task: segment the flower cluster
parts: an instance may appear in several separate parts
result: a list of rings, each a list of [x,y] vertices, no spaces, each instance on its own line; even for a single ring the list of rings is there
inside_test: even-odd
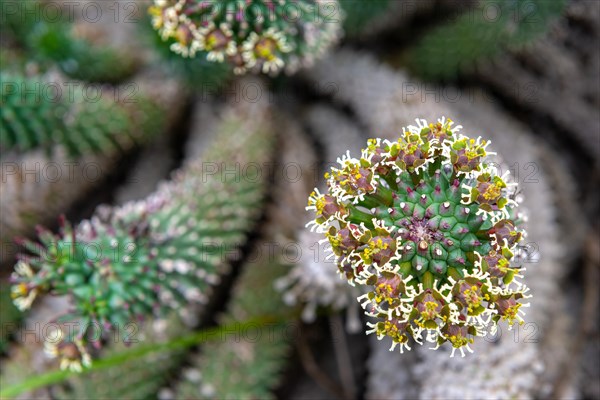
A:
[[[339,37],[339,6],[336,0],[235,0],[213,1],[187,0],[154,0],[154,4],[149,11],[153,18],[153,25],[164,41],[171,41],[171,50],[185,57],[194,57],[198,54],[203,54],[207,60],[214,62],[227,62],[232,65],[236,74],[242,74],[248,71],[260,71],[267,74],[275,75],[285,68],[289,72],[310,64],[326,50]]]
[[[379,319],[367,333],[375,333],[379,339],[389,335],[393,342],[392,347],[409,348],[412,342],[420,344],[426,341],[436,344],[435,349],[447,341],[464,355],[474,337],[485,335],[488,328],[495,330],[500,320],[522,323],[523,305],[520,300],[527,297],[527,289],[518,279],[523,271],[515,255],[519,242],[525,233],[519,226],[522,218],[516,211],[516,184],[509,182],[507,174],[500,176],[486,149],[489,143],[479,138],[475,140],[458,133],[460,126],[453,127],[453,121],[442,118],[436,124],[417,119],[417,126],[408,126],[396,142],[372,138],[358,160],[348,154],[338,160],[339,166],[326,174],[328,193],[322,194],[317,190],[310,195],[307,209],[315,212],[316,218],[307,225],[325,234],[337,259],[338,271],[352,285],[361,285],[366,293],[358,298],[369,316]]]
[[[40,285],[33,279],[35,275],[30,265],[20,260],[15,267],[15,272],[11,275],[11,280],[14,284],[11,288],[11,297],[16,307],[21,311],[29,309],[40,292]]]
[[[71,340],[67,339],[64,332],[61,328],[56,328],[51,331],[44,344],[44,350],[47,355],[52,358],[58,358],[60,361],[60,368],[64,370],[69,370],[75,372],[81,372],[84,367],[90,367],[92,363],[90,354],[87,350],[83,340],[80,338],[75,338]]]

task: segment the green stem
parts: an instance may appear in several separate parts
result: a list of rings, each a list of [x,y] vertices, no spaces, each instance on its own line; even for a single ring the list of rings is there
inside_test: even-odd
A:
[[[393,191],[381,185],[379,185],[376,192],[372,194],[373,197],[386,206],[390,207],[393,203]]]
[[[412,182],[415,187],[419,184],[422,178],[421,174],[418,174],[413,172],[409,174],[411,178]]]
[[[434,279],[433,274],[429,271],[427,271],[423,274],[422,281],[424,289],[432,289],[433,287]]]
[[[369,194],[370,195],[365,195],[363,200],[358,202],[357,205],[364,207],[369,209],[378,207],[381,205],[379,200]]]
[[[452,267],[449,267],[447,270],[447,274],[457,281],[463,278],[462,274],[456,269]]]
[[[406,262],[404,262],[400,264],[400,272],[403,277],[406,278],[410,275],[412,270],[412,266],[410,261]]]
[[[363,211],[356,209],[358,208],[352,207],[350,211],[348,219],[350,222],[357,223],[357,224],[364,223],[367,227],[371,228],[373,227],[372,220],[374,217],[373,215]]]
[[[383,178],[392,190],[397,192],[398,190],[398,186],[396,182],[396,180],[397,176],[396,176],[395,172],[391,171]]]
[[[384,204],[387,207],[391,207],[393,204],[393,195],[394,191],[380,185],[376,192],[369,194],[365,195],[363,200],[357,203],[359,205],[369,209],[373,208],[377,208]]]
[[[441,152],[438,151],[438,154],[436,154],[436,161],[429,166],[429,175],[432,176],[433,176],[436,170],[440,170],[441,168],[441,162],[442,158],[440,157],[441,153]]]

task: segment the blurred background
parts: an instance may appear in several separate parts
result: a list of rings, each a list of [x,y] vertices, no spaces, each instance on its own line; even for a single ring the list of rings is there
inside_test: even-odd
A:
[[[595,0],[347,0],[318,2],[329,21],[319,27],[327,44],[308,51],[297,67],[277,75],[252,71],[237,76],[231,63],[210,61],[203,52],[188,58],[172,50],[181,38],[164,40],[156,29],[156,9],[172,3],[201,8],[203,1],[0,0],[0,124],[1,189],[0,320],[0,391],[2,398],[41,399],[102,399],[283,398],[288,399],[537,398],[600,399],[600,332],[599,317],[600,3]],[[466,135],[489,137],[502,165],[521,186],[525,207],[529,212],[527,245],[536,256],[527,266],[527,280],[533,295],[524,326],[476,341],[474,353],[462,358],[418,346],[408,353],[388,352],[389,343],[365,335],[366,325],[353,288],[340,279],[318,236],[304,227],[312,215],[303,208],[312,189],[324,187],[323,173],[348,150],[355,156],[372,136],[393,140],[417,118],[437,119],[445,115],[464,127]],[[74,296],[39,295],[29,310],[16,309],[10,279],[20,254],[33,254],[23,240],[44,237],[44,230],[66,233],[60,215],[83,232],[88,221],[101,221],[106,227],[123,220],[134,226],[162,208],[172,211],[155,234],[171,234],[166,227],[208,227],[220,251],[211,253],[190,236],[183,245],[157,247],[164,271],[196,270],[199,286],[190,283],[180,298],[160,298],[160,302],[173,305],[173,314],[145,315],[133,324],[132,345],[104,337],[102,347],[93,349],[93,369],[81,374],[59,370],[59,363],[43,352],[47,326],[75,310]],[[318,35],[299,22],[295,32],[300,41]],[[172,253],[186,253],[189,262],[178,264]],[[123,297],[137,289],[125,284]],[[168,287],[170,280],[152,283]]]

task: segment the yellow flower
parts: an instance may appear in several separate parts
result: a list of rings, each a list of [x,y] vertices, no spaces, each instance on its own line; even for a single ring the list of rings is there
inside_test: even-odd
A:
[[[20,282],[12,286],[11,291],[11,297],[16,307],[22,311],[29,309],[39,293],[37,286],[31,283],[25,282],[22,280],[29,281],[34,276],[34,272],[28,264],[20,260],[15,267],[15,272],[12,277]]]
[[[277,72],[285,65],[281,54],[289,52],[293,49],[287,43],[284,35],[273,28],[269,28],[268,30],[260,35],[254,32],[249,35],[247,40],[243,43],[243,51],[242,55],[248,69],[252,68],[258,65],[261,69],[263,73]]]
[[[199,30],[195,35],[198,45],[198,49],[208,51],[207,60],[211,61],[222,62],[225,60],[225,56],[235,56],[238,50],[235,42],[233,39],[233,32],[225,22],[216,27],[212,22],[209,25]]]
[[[519,310],[522,305],[521,303],[517,303],[513,305],[506,308],[501,318],[507,321],[509,325],[513,325],[517,320],[521,325],[525,322],[519,314]]]

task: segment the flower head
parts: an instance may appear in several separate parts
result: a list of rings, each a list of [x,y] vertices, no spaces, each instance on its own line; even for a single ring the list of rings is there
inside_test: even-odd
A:
[[[159,33],[163,40],[171,42],[171,50],[185,57],[195,57],[197,53],[203,54],[209,62],[228,62],[237,75],[252,71],[275,75],[285,69],[289,74],[300,67],[309,65],[337,40],[340,31],[339,18],[326,10],[338,10],[330,2],[326,8],[322,6],[323,0],[282,0],[275,2],[268,0],[226,0],[218,2],[196,2],[184,0],[154,0],[154,5],[149,8],[153,26]],[[297,15],[289,14],[294,10],[300,11]]]
[[[222,62],[224,61],[226,56],[234,56],[237,52],[236,42],[233,39],[233,33],[227,24],[223,23],[217,28],[214,23],[210,23],[209,25],[196,31],[197,49],[207,51],[207,60],[211,61]]]
[[[488,157],[493,154],[485,149],[490,143],[480,138],[471,139],[459,133],[460,127],[454,127],[452,121],[443,118],[435,123],[417,120],[417,125],[406,128],[397,142],[371,138],[359,158],[343,157],[338,160],[340,166],[326,174],[328,192],[323,194],[316,192],[311,195],[307,209],[315,211],[316,217],[309,225],[318,232],[324,233],[337,260],[339,272],[353,285],[361,285],[367,293],[358,299],[368,315],[382,321],[370,325],[379,338],[390,336],[394,346],[402,343],[401,350],[412,341],[420,344],[427,341],[441,345],[447,342],[463,354],[475,337],[484,334],[487,326],[506,319],[509,323],[522,320],[521,300],[526,297],[527,288],[514,277],[521,277],[522,270],[513,256],[524,232],[516,215],[516,185],[510,182],[507,175],[500,176]]]
[[[15,272],[12,274],[11,279],[14,284],[11,288],[11,297],[16,307],[22,311],[29,309],[40,291],[38,285],[33,282],[34,273],[30,265],[23,261],[19,261],[15,267]]]
[[[273,28],[271,28],[262,34],[252,32],[243,44],[243,51],[242,56],[246,64],[246,67],[250,69],[256,66],[264,73],[275,73],[284,67],[283,54],[289,52],[293,49],[287,44],[285,36]]]
[[[46,339],[44,346],[45,353],[52,358],[58,358],[60,361],[60,368],[63,370],[69,370],[75,372],[81,372],[83,368],[91,366],[91,358],[82,340],[78,338],[68,341],[65,338],[64,332],[61,329],[57,328],[52,330],[51,334]]]

